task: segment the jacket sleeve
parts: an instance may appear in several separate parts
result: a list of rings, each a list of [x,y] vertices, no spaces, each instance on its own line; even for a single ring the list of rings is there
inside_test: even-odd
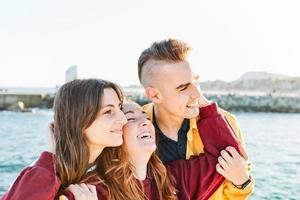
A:
[[[64,194],[68,199],[69,200],[75,200],[75,198],[72,192],[68,190],[67,190],[63,192],[63,196]],[[62,194],[59,198],[59,200],[65,200],[62,198]]]
[[[223,193],[222,191],[223,197],[221,197],[225,200],[243,200],[248,199],[251,194],[254,191],[255,181],[252,175],[252,180],[250,184],[244,189],[239,189],[234,186],[230,181],[226,180],[224,182],[222,186],[221,186],[223,191]],[[242,131],[235,116],[223,110],[221,110],[222,113],[236,134],[237,137],[240,142],[240,145],[244,146],[244,139]],[[247,168],[250,175],[251,175],[252,169],[252,164],[250,160],[248,158],[248,168]],[[216,196],[212,200],[216,199],[220,199]]]
[[[54,155],[48,152],[43,152],[33,166],[25,168],[19,175],[8,191],[1,198],[1,200],[29,200],[36,199],[53,200],[55,197],[59,189],[61,184],[59,178],[56,176],[54,164]]]
[[[200,155],[191,157],[189,160],[185,160],[175,161],[168,166],[167,167],[169,173],[175,180],[175,186],[178,191],[177,195],[179,199],[207,199],[221,186],[225,179],[214,169],[217,163],[217,159],[220,154],[220,151],[229,145],[238,148],[239,143],[232,129],[223,116],[218,112],[216,104],[212,104],[206,107],[200,109],[200,120],[196,123],[199,130],[201,129],[201,138],[204,145],[204,149],[205,153]]]

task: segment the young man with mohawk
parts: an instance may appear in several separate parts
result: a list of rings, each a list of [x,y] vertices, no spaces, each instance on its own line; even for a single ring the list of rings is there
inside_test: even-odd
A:
[[[141,53],[138,62],[138,73],[140,81],[145,90],[146,96],[153,102],[144,106],[144,110],[147,112],[155,127],[157,140],[157,149],[160,159],[166,164],[178,159],[188,159],[192,156],[204,153],[204,149],[202,141],[199,134],[200,130],[197,129],[197,117],[199,113],[199,107],[211,104],[202,94],[199,87],[197,77],[195,77],[190,67],[188,60],[188,54],[191,49],[187,44],[178,40],[170,39],[154,43],[148,48]],[[254,187],[254,180],[250,177],[251,166],[248,160],[244,147],[243,135],[235,117],[230,113],[220,109],[222,113],[232,128],[240,142],[240,148],[244,153],[239,157],[233,157],[225,149],[221,153],[216,168],[217,172],[224,176],[226,179],[223,184],[219,187],[209,199],[214,200],[228,199],[237,200],[247,199],[253,191]],[[236,170],[233,170],[232,166],[236,166]],[[242,166],[243,171],[239,170]]]

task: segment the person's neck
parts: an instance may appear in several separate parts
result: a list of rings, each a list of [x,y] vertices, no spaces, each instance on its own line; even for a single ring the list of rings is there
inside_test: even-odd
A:
[[[149,161],[152,154],[152,153],[148,155],[135,155],[130,158],[130,163],[134,166],[134,170],[135,170],[133,173],[135,178],[141,181],[146,179],[147,175],[147,166]]]
[[[170,114],[163,109],[158,106],[154,106],[154,110],[156,122],[161,131],[169,138],[175,141],[179,140],[178,139],[178,132],[180,129],[184,120],[184,118],[178,117]]]
[[[89,164],[94,163],[94,162],[97,158],[102,152],[104,148],[104,147],[95,146],[91,146],[90,148],[89,146],[89,154],[90,152],[89,159]]]

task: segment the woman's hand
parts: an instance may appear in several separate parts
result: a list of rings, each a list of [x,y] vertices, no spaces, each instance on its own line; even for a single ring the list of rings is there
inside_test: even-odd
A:
[[[55,153],[55,146],[54,131],[54,122],[51,122],[49,125],[48,135],[47,133],[48,138],[49,152],[53,153],[54,155]]]
[[[94,185],[92,185],[81,183],[83,184],[72,184],[66,189],[73,193],[75,200],[98,200],[96,188]],[[67,200],[69,199],[65,196],[63,195],[58,199],[63,200]]]
[[[218,163],[216,167],[217,172],[224,176],[227,180],[231,181],[234,185],[241,185],[246,182],[249,178],[249,174],[247,170],[247,160],[244,159],[237,151],[234,147],[228,146],[230,147],[226,147],[226,149],[221,151],[221,155],[218,159]]]

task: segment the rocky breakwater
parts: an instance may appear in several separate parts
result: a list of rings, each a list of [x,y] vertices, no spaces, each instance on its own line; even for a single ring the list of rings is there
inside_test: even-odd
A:
[[[257,112],[273,112],[296,113],[300,113],[300,97],[290,96],[281,96],[269,94],[264,95],[252,94],[251,93],[245,94],[238,93],[220,94],[215,94],[211,93],[204,93],[207,98],[217,102],[220,107],[227,110],[234,111]]]
[[[208,81],[200,83],[202,90],[208,98],[218,102],[219,106],[225,109],[231,110],[244,111],[278,112],[300,113],[300,77],[293,77],[279,74],[275,74],[264,72],[247,72],[237,80],[231,82],[217,81]]]
[[[237,80],[231,82],[219,81],[212,81],[200,82],[201,89],[207,98],[217,102],[220,107],[232,111],[259,112],[277,112],[300,113],[300,77],[294,77],[264,72],[247,72]],[[137,102],[142,105],[147,103],[150,101],[145,96],[142,88],[138,86],[126,87],[125,92],[129,98]]]

